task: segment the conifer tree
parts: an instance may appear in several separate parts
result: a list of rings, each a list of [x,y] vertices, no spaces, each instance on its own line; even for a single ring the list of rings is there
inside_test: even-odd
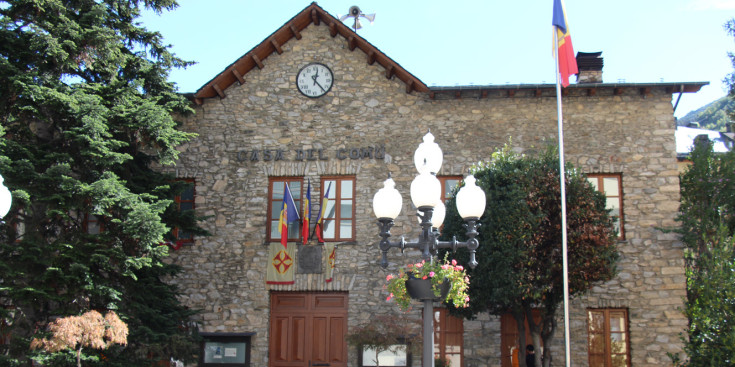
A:
[[[202,233],[192,213],[178,213],[172,198],[185,187],[152,167],[173,164],[177,158],[177,147],[194,136],[179,130],[174,118],[191,112],[188,103],[167,80],[169,70],[190,64],[169,52],[158,33],[146,30],[136,20],[144,8],[159,12],[177,7],[175,0],[0,0],[0,173],[13,194],[13,205],[0,228],[0,314],[3,337],[11,342],[0,346],[0,365],[25,365],[29,356],[50,365],[64,365],[77,359],[75,353],[32,351],[28,347],[33,337],[43,338],[54,319],[84,314],[88,310],[114,310],[131,329],[128,346],[113,346],[103,352],[84,349],[81,358],[85,365],[147,365],[143,361],[190,357],[192,343],[185,327],[192,312],[177,302],[177,289],[163,280],[176,274],[178,269],[164,262],[170,248],[162,245],[174,226],[192,233]],[[89,223],[98,223],[100,231],[93,230]]]

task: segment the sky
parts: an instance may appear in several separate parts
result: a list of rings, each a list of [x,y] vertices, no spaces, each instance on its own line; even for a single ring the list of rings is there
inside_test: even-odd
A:
[[[322,0],[317,4],[336,17],[347,13],[350,6],[357,5],[365,14],[376,13],[374,24],[363,20],[363,28],[356,32],[429,86],[528,84],[554,83],[554,61],[552,57],[552,0],[500,1],[496,0]],[[735,52],[735,38],[727,33],[723,25],[735,16],[735,0],[621,0],[611,1],[565,0],[566,14],[575,52],[601,52],[604,59],[603,78],[604,83],[710,82],[697,93],[684,93],[674,114],[679,117],[725,95],[727,90],[722,81],[734,69],[727,52]],[[311,1],[282,0],[178,0],[179,8],[160,14],[146,12],[140,20],[148,29],[160,32],[172,51],[180,57],[198,63],[183,70],[173,70],[169,79],[177,84],[180,92],[194,92],[309,5]]]

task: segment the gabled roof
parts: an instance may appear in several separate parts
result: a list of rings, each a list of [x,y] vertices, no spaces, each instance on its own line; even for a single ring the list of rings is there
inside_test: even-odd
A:
[[[194,93],[192,97],[195,103],[202,104],[202,99],[215,97],[226,98],[225,89],[235,83],[244,84],[246,74],[256,67],[260,69],[264,68],[263,60],[275,52],[279,54],[283,53],[282,46],[294,38],[301,39],[300,32],[312,24],[318,26],[324,24],[328,29],[332,37],[340,36],[345,38],[351,51],[358,49],[365,53],[367,64],[371,65],[377,62],[385,69],[386,78],[396,77],[406,85],[406,94],[413,91],[428,92],[429,88],[425,84],[347,26],[313,2],[260,43],[225,69]]]

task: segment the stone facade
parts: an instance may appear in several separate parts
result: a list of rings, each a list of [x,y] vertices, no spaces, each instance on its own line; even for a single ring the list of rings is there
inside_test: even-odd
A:
[[[415,173],[412,156],[422,137],[429,129],[445,153],[441,175],[464,175],[472,164],[488,158],[493,151],[512,139],[513,149],[528,153],[557,138],[556,101],[553,91],[538,94],[522,90],[512,95],[492,91],[484,98],[463,95],[459,98],[420,92],[406,93],[406,84],[394,77],[388,80],[384,67],[366,63],[366,53],[350,49],[348,39],[331,36],[327,24],[307,26],[297,38],[281,45],[282,52],[262,60],[263,67],[248,71],[244,84],[235,83],[224,90],[226,98],[207,98],[185,122],[184,129],[199,136],[181,148],[181,158],[174,170],[178,177],[196,179],[196,211],[207,217],[202,226],[212,233],[173,253],[173,261],[184,268],[176,282],[183,292],[182,301],[191,308],[202,310],[197,319],[203,332],[253,332],[251,366],[268,366],[269,314],[269,291],[340,291],[349,293],[349,328],[365,323],[376,315],[400,312],[394,303],[386,302],[382,283],[392,268],[419,259],[416,253],[389,252],[390,268],[384,272],[378,265],[379,257],[377,229],[371,205],[373,196],[391,171],[404,200],[404,208],[392,231],[394,236],[416,237],[416,227],[407,191]],[[678,334],[684,330],[687,321],[679,311],[686,288],[681,244],[674,235],[661,232],[657,228],[674,226],[680,198],[670,91],[655,87],[643,96],[637,88],[601,90],[594,95],[572,87],[564,97],[566,159],[587,172],[622,173],[626,240],[619,242],[620,257],[618,276],[571,301],[572,360],[576,366],[588,366],[586,308],[625,308],[629,311],[632,366],[671,366],[667,353],[682,350]],[[309,178],[318,198],[320,176],[354,175],[356,179],[356,242],[338,243],[335,281],[326,284],[323,274],[297,274],[294,285],[267,286],[264,278],[268,252],[266,234],[268,177],[292,176]],[[500,321],[496,316],[482,315],[475,320],[464,320],[465,367],[500,366]],[[307,99],[295,87],[296,72],[309,62],[320,62],[332,68],[335,80],[332,90],[322,98]],[[385,149],[384,158],[337,159],[338,150],[378,146]],[[563,324],[560,318],[553,350],[556,365],[564,364]],[[284,150],[283,160],[251,160],[253,150]],[[326,160],[296,160],[295,150],[321,149]],[[349,349],[349,366],[357,366],[356,351]],[[408,316],[421,317],[419,305]],[[420,356],[414,356],[414,366],[420,365]]]

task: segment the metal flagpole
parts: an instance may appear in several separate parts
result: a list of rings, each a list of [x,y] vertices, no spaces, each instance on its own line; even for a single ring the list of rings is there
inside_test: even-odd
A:
[[[564,327],[565,349],[565,359],[567,367],[571,366],[570,343],[569,310],[568,262],[567,259],[567,231],[566,208],[565,177],[565,164],[564,151],[562,106],[560,73],[559,66],[559,48],[558,29],[555,25],[554,29],[555,47],[556,87],[557,110],[559,145],[560,179],[562,226],[562,244],[563,266],[564,311]]]

